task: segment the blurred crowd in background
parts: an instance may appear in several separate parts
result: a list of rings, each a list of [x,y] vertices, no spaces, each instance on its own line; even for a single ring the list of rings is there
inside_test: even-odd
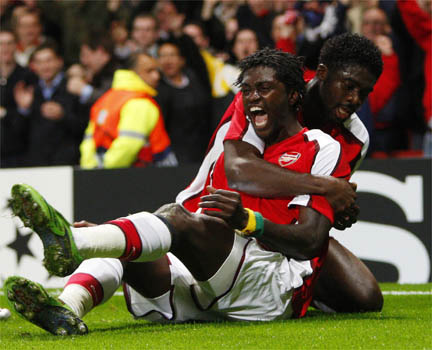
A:
[[[90,124],[92,108],[101,96],[116,84],[113,80],[116,70],[133,68],[140,77],[149,77],[150,67],[143,76],[129,60],[137,53],[147,53],[157,61],[158,74],[145,83],[156,90],[154,98],[160,109],[163,123],[171,143],[170,149],[176,156],[162,166],[201,162],[212,132],[236,93],[237,62],[260,48],[273,47],[305,57],[305,79],[313,78],[322,44],[329,38],[347,31],[358,33],[372,40],[382,52],[384,70],[374,89],[358,113],[369,132],[371,141],[368,157],[376,158],[399,157],[429,157],[432,146],[432,122],[431,53],[432,7],[431,0],[342,0],[334,1],[250,0],[154,1],[126,0],[91,1],[87,0],[0,0],[0,75],[1,167],[76,165],[86,166],[82,162],[83,143],[87,135],[91,135]],[[132,161],[128,164],[95,164],[87,167],[122,167],[137,164]],[[143,142],[153,142],[156,137],[143,136]],[[139,130],[132,126],[127,136],[134,136],[131,130]]]

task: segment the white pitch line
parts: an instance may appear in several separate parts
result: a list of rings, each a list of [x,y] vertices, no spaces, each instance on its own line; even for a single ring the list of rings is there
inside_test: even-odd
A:
[[[382,294],[385,295],[432,295],[432,291],[383,291]]]
[[[432,291],[383,291],[382,294],[385,295],[395,295],[399,296],[412,295],[432,295]],[[117,292],[113,295],[119,296],[123,296],[123,292]]]
[[[432,291],[383,291],[382,294],[385,295],[405,296],[408,295],[432,295]],[[50,293],[51,295],[56,296],[60,295],[61,291],[54,291]],[[115,292],[114,296],[123,296],[123,292],[118,291],[120,292]],[[4,291],[0,291],[0,296],[4,295]]]

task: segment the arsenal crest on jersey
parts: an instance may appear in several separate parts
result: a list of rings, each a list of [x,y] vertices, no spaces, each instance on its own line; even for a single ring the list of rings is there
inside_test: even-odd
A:
[[[282,167],[286,167],[296,162],[301,156],[301,154],[293,151],[294,152],[286,152],[282,155],[280,156],[279,161],[279,165]]]

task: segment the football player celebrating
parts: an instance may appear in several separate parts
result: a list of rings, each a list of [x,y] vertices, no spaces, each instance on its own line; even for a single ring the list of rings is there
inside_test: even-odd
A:
[[[126,282],[125,294],[130,312],[135,316],[151,320],[168,320],[174,322],[190,320],[240,320],[265,321],[304,316],[311,299],[311,284],[315,279],[325,257],[328,245],[328,233],[333,221],[333,211],[323,196],[315,195],[288,196],[272,199],[261,199],[226,190],[222,153],[207,181],[220,189],[208,186],[198,205],[204,212],[194,214],[178,203],[165,205],[154,213],[142,212],[92,227],[71,228],[64,218],[29,185],[15,185],[12,189],[11,207],[24,223],[38,234],[44,244],[45,266],[51,274],[63,276],[73,273],[59,298],[55,300],[38,284],[20,277],[10,277],[5,283],[5,291],[13,309],[29,321],[54,334],[84,334],[88,331],[81,318],[94,307],[110,298],[122,282]],[[282,158],[284,166],[295,171],[310,171],[317,175],[343,176],[349,173],[347,167],[340,164],[341,150],[340,144],[320,130],[309,130],[301,126],[296,117],[296,111],[304,94],[302,61],[289,54],[276,50],[264,49],[246,58],[240,64],[241,73],[238,82],[243,92],[244,109],[252,115],[251,123],[257,135],[266,145],[265,159],[277,165]]]

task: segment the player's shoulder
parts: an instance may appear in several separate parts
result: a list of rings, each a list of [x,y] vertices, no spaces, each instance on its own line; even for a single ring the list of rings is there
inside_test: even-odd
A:
[[[331,147],[334,148],[334,147],[339,148],[340,146],[339,142],[333,138],[333,137],[319,129],[311,129],[306,131],[305,130],[304,136],[305,134],[306,141],[310,141],[317,142],[320,148],[320,149],[325,148]]]
[[[358,140],[364,145],[368,145],[369,143],[369,135],[366,127],[356,113],[353,113],[350,117],[345,120],[343,124],[345,129],[354,137]]]
[[[310,173],[313,174],[326,175],[330,175],[334,173],[339,163],[341,156],[341,146],[339,142],[332,137],[321,130],[317,129],[312,129],[305,132],[304,135],[307,142],[313,144],[314,148],[312,152]]]

